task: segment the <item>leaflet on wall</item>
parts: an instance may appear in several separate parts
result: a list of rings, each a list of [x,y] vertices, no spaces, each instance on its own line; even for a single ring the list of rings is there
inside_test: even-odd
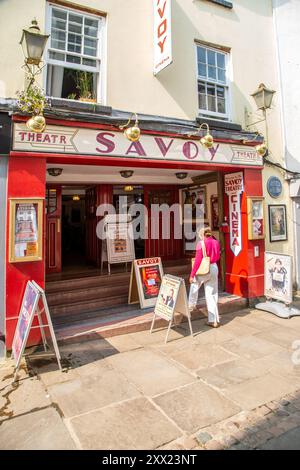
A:
[[[265,296],[268,298],[276,299],[288,304],[292,303],[292,256],[271,252],[265,252]]]

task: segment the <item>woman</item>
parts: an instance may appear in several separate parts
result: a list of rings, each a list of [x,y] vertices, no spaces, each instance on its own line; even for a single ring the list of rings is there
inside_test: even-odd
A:
[[[211,230],[210,226],[205,228],[201,228],[198,233],[200,240],[197,245],[196,250],[196,256],[189,279],[191,286],[190,285],[189,302],[189,309],[192,310],[196,307],[198,298],[198,292],[203,282],[204,283],[205,295],[208,313],[208,325],[214,327],[218,327],[220,322],[219,320],[218,303],[218,269],[217,262],[219,261],[221,253],[219,241],[212,236]],[[206,275],[197,276],[196,274],[200,266],[203,256],[201,241],[204,241],[207,255],[210,259],[210,272]]]

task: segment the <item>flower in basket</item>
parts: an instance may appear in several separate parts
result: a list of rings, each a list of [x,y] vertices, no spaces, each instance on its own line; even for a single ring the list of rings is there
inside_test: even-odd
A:
[[[43,132],[46,126],[46,122],[43,113],[45,108],[50,106],[50,102],[48,98],[46,98],[45,93],[43,89],[36,85],[31,85],[26,91],[22,91],[17,93],[17,105],[20,110],[24,113],[31,114],[32,118],[29,119],[26,124],[29,129],[35,132]]]

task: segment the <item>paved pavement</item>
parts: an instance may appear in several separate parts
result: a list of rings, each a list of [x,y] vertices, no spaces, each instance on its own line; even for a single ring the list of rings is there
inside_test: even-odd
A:
[[[53,359],[31,357],[22,363],[18,382],[12,385],[13,365],[9,360],[0,367],[0,449],[7,449],[179,449],[300,449],[300,317],[284,320],[267,313],[255,310],[245,310],[222,316],[222,328],[212,329],[205,325],[205,319],[193,321],[194,337],[190,337],[188,327],[185,323],[170,333],[168,343],[164,344],[165,328],[151,334],[147,331],[81,343],[67,344],[60,347],[65,369],[61,373]]]

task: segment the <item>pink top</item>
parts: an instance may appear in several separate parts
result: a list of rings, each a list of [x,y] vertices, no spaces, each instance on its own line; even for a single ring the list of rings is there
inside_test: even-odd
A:
[[[211,264],[216,263],[219,261],[221,255],[220,242],[214,238],[212,237],[207,237],[204,241],[207,254],[207,256],[211,258],[210,259]],[[199,241],[196,248],[196,255],[194,264],[191,273],[190,277],[194,278],[195,275],[200,266],[203,256],[201,241]]]

